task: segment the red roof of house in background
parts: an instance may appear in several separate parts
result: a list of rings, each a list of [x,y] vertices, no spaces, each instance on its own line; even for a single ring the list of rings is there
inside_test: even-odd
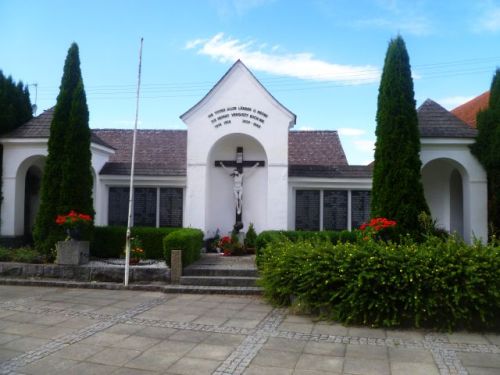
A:
[[[482,94],[467,102],[457,107],[451,111],[454,115],[471,126],[475,128],[476,126],[476,117],[478,112],[488,107],[490,93],[491,92],[487,91]]]

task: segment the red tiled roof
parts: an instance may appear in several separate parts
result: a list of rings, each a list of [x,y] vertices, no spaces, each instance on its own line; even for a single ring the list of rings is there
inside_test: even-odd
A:
[[[456,116],[466,123],[475,128],[476,126],[476,117],[478,112],[482,110],[487,108],[489,103],[490,92],[488,90],[482,94],[450,111]]]
[[[348,165],[347,159],[341,144],[337,131],[290,131],[288,144],[289,146],[289,165],[308,165],[335,166]]]

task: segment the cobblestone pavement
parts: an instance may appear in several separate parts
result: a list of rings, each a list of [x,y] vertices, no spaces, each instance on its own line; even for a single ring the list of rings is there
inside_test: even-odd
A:
[[[0,374],[248,374],[306,374],[310,375],[331,374],[387,374],[391,375],[474,374],[500,374],[500,336],[496,334],[480,334],[466,333],[444,334],[410,330],[390,330],[350,327],[324,322],[316,322],[308,317],[288,314],[286,310],[272,308],[259,297],[208,295],[168,295],[152,292],[9,286],[0,286]]]

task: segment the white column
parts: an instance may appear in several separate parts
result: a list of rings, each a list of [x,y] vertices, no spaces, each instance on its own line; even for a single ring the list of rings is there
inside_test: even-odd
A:
[[[16,201],[15,197],[16,193],[16,177],[5,177],[4,175],[3,179],[2,194],[3,192],[4,199],[2,203],[1,214],[1,236],[16,236]]]
[[[288,217],[288,167],[285,165],[269,165],[268,170],[268,186],[267,209],[267,229],[272,229],[283,230],[287,229]]]
[[[184,227],[198,228],[206,232],[206,199],[207,193],[206,164],[188,165],[187,170],[186,206],[184,220]]]
[[[484,181],[471,181],[467,184],[464,184],[464,235],[465,242],[472,242],[475,238],[479,239],[484,243],[486,243],[488,239],[488,225],[487,202],[487,183]]]

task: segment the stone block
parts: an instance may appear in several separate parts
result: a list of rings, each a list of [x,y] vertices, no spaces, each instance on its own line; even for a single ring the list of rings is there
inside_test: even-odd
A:
[[[179,283],[180,279],[182,275],[182,250],[172,250],[171,253],[171,273],[170,271],[171,279],[171,283],[175,283],[175,284]]]
[[[87,264],[89,261],[89,241],[76,241],[72,240],[70,241],[60,241],[56,243],[57,256],[56,260],[56,264],[65,265],[76,265]]]

